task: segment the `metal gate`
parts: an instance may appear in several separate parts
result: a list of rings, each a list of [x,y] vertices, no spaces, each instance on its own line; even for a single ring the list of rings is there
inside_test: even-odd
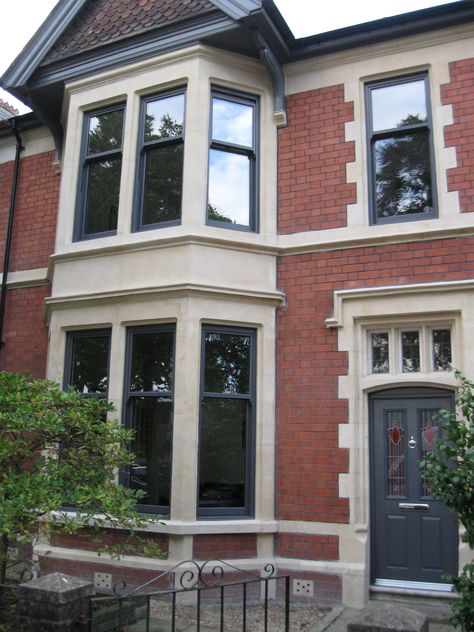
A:
[[[252,619],[255,630],[255,619],[259,630],[269,632],[278,629],[289,632],[290,594],[290,576],[277,576],[273,564],[267,564],[260,575],[239,568],[221,560],[198,562],[190,560],[182,562],[140,586],[129,590],[123,581],[114,585],[114,594],[90,598],[88,618],[81,623],[90,632],[176,632],[188,627],[198,632],[210,630],[228,630],[246,632]]]

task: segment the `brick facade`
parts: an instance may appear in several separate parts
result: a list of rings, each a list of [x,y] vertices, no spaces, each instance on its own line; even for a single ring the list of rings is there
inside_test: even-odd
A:
[[[225,534],[220,535],[196,535],[193,539],[193,557],[198,560],[236,558],[251,558],[257,556],[257,536],[254,534]]]
[[[345,123],[353,120],[353,102],[344,102],[344,86],[337,85],[316,90],[290,95],[287,100],[288,125],[279,131],[279,182],[278,186],[279,202],[278,224],[280,234],[335,228],[347,225],[347,205],[356,202],[355,184],[346,182],[346,164],[354,161],[354,142],[345,142]]]
[[[325,328],[325,319],[332,316],[334,291],[344,289],[468,279],[474,276],[474,237],[385,245],[282,257],[278,263],[279,285],[287,294],[287,307],[279,311],[278,319],[277,362],[277,408],[276,497],[277,517],[281,519],[340,523],[348,521],[348,501],[338,495],[338,474],[347,472],[348,462],[347,450],[338,448],[338,425],[347,422],[347,402],[338,398],[338,377],[347,374],[347,353],[338,351],[337,332]]]
[[[444,138],[447,147],[454,147],[456,150],[457,166],[448,170],[448,187],[450,191],[459,191],[461,212],[474,212],[474,181],[473,177],[474,167],[474,57],[450,63],[450,83],[441,87],[442,105],[452,105],[453,111],[453,124],[445,128]]]
[[[276,554],[282,557],[311,560],[335,560],[339,559],[339,555],[338,548],[339,540],[338,536],[304,534],[284,533],[280,533],[276,536],[275,549]]]
[[[7,290],[6,305],[3,335],[4,346],[1,351],[0,360],[0,370],[6,370],[26,374],[30,374],[34,377],[41,378],[46,377],[46,367],[48,336],[48,331],[44,321],[43,305],[45,299],[50,293],[50,286],[40,286],[27,288],[11,289]]]

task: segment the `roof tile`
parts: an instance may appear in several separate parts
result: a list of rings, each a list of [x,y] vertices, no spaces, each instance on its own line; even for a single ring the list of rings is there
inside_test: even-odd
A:
[[[176,22],[212,10],[216,7],[208,0],[90,0],[84,7],[52,48],[41,64],[45,65],[99,46],[103,43],[116,41],[128,36],[140,33],[172,22]]]

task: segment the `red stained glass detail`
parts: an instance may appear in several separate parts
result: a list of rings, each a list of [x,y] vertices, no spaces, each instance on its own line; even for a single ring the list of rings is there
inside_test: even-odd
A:
[[[401,429],[397,426],[395,426],[390,429],[390,437],[392,444],[397,445],[400,443],[401,437]]]
[[[425,429],[424,438],[427,449],[432,450],[433,450],[434,445],[433,445],[436,438],[437,433],[434,427],[433,426],[429,426]]]

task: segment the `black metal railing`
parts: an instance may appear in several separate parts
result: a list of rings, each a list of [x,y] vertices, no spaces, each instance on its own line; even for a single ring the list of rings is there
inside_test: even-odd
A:
[[[189,560],[180,563],[141,585],[129,590],[124,582],[115,583],[113,595],[90,597],[89,618],[82,625],[91,632],[118,632],[124,630],[139,630],[149,632],[153,629],[165,629],[171,632],[178,632],[184,619],[187,625],[195,625],[196,632],[201,632],[202,628],[224,631],[228,618],[233,631],[247,632],[250,619],[258,620],[257,628],[263,632],[272,632],[277,628],[283,632],[290,632],[290,576],[277,576],[273,564],[267,564],[260,574],[244,570],[221,560],[198,562]],[[274,608],[270,624],[270,608]],[[158,627],[158,619],[164,627]],[[153,588],[158,583],[158,588]]]

